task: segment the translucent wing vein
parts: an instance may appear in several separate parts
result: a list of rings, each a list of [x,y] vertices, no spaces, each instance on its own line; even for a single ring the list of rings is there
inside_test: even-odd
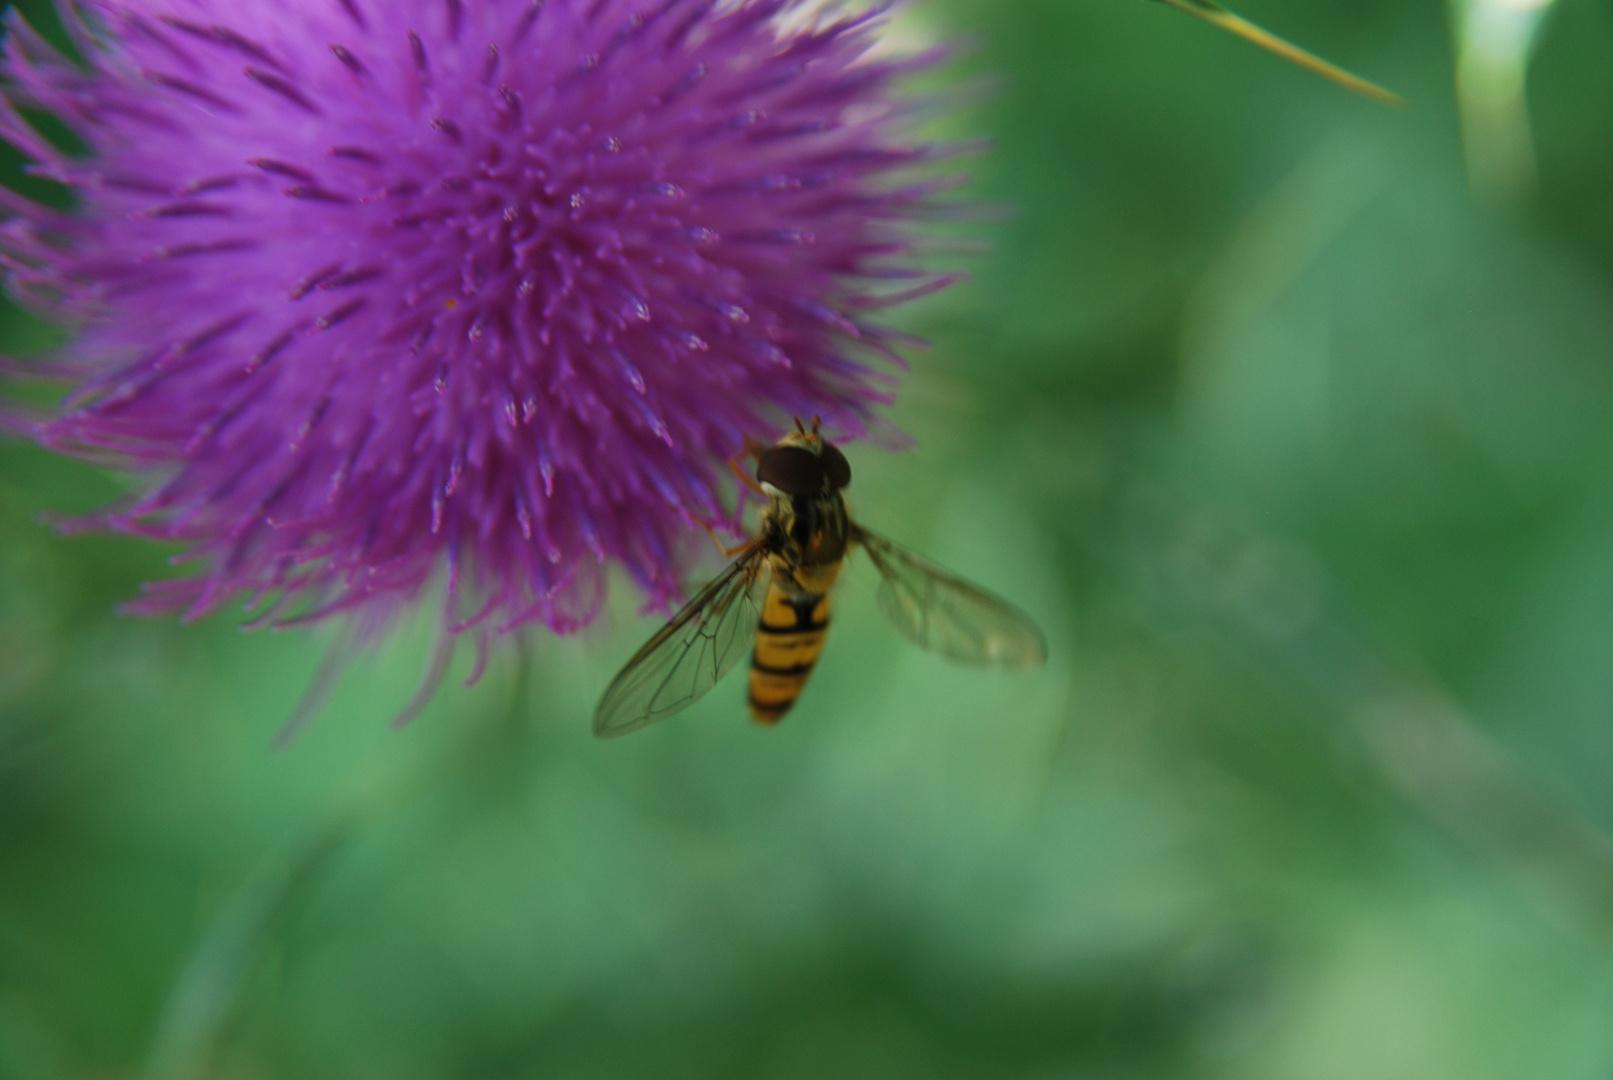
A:
[[[760,603],[768,579],[766,551],[758,547],[739,559],[704,588],[632,657],[604,694],[595,715],[593,734],[604,739],[624,735],[663,719],[691,705],[713,687],[751,647],[760,617]]]
[[[1007,602],[865,528],[853,526],[853,538],[861,544],[883,578],[877,597],[880,607],[899,632],[922,647],[952,660],[1008,668],[1029,668],[1045,662],[1047,653],[1043,636],[1029,619]]]

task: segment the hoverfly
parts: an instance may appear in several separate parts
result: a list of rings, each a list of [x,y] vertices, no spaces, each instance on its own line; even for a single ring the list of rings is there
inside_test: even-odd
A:
[[[816,418],[810,432],[801,425],[768,448],[751,442],[746,449],[757,461],[754,481],[730,462],[743,481],[766,498],[754,537],[726,554],[737,556],[630,659],[605,692],[596,711],[593,732],[603,739],[627,734],[681,711],[703,696],[750,650],[749,707],[755,721],[775,725],[796,702],[819,656],[829,620],[829,592],[849,551],[860,545],[882,576],[877,602],[898,631],[918,645],[953,660],[1007,668],[1030,668],[1046,661],[1046,642],[1028,618],[1004,601],[852,521],[841,496],[852,476],[845,454],[820,436]]]

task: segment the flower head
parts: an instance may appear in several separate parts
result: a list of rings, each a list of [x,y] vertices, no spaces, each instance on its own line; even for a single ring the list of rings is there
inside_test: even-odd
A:
[[[660,603],[673,597],[691,522],[722,519],[723,462],[752,434],[816,412],[850,435],[865,430],[901,361],[870,312],[945,282],[907,264],[911,225],[935,189],[900,177],[928,152],[908,139],[895,82],[927,58],[871,59],[877,12],[801,19],[797,0],[110,0],[63,9],[88,65],[69,63],[14,17],[1,70],[11,102],[53,112],[89,146],[87,157],[58,151],[9,104],[0,113],[0,133],[76,194],[80,209],[64,215],[7,194],[13,217],[0,236],[14,293],[73,323],[78,333],[57,361],[83,381],[64,409],[32,429],[50,447],[111,458],[146,478],[131,502],[99,514],[94,525],[184,543],[199,571],[149,587],[137,609],[201,615],[243,598],[281,620],[354,612],[376,625],[446,572],[449,628],[579,627],[600,607],[604,565],[615,560]],[[913,278],[906,293],[877,293],[881,281]]]

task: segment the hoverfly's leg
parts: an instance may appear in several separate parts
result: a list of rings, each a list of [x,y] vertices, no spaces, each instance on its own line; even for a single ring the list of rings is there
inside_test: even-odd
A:
[[[744,435],[742,450],[727,461],[729,466],[745,487],[765,500],[768,496],[757,481],[739,465],[740,460],[747,457],[759,460],[768,447],[748,433]]]
[[[760,484],[741,467],[739,463],[740,457],[750,452],[748,445],[747,450],[729,459],[728,464],[730,468],[746,488],[764,499],[768,497]]]
[[[742,449],[728,460],[728,466],[741,483],[736,502],[735,515],[736,520],[742,520],[745,508],[747,494],[753,493],[765,502],[768,498],[767,493],[754,478],[740,466],[740,460],[745,457],[751,457],[759,460],[766,447],[747,432],[744,437]]]
[[[706,528],[713,541],[725,557],[731,558],[748,550],[758,542],[756,538],[747,538],[738,546],[731,548],[726,547],[719,538],[713,526],[707,523]]]

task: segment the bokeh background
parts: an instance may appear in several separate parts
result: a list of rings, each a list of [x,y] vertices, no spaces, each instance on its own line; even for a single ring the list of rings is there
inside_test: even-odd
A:
[[[1599,0],[1443,6],[1433,0],[1245,0],[1240,13],[1406,96],[1404,111],[1380,107],[1164,6],[1129,0],[935,0],[898,20],[901,34],[966,40],[938,131],[993,140],[971,193],[1001,210],[941,232],[990,245],[964,261],[973,279],[900,316],[930,340],[893,415],[916,449],[854,448],[854,508],[867,522],[1019,601],[1046,628],[1053,654],[1045,672],[1013,676],[956,670],[907,646],[880,621],[870,566],[852,568],[822,665],[796,712],[775,732],[751,727],[734,682],[676,720],[614,744],[590,738],[593,701],[653,623],[619,587],[610,617],[576,639],[534,636],[471,690],[449,686],[407,731],[386,726],[413,691],[429,641],[418,625],[354,664],[322,718],[285,754],[269,749],[328,645],[321,633],[241,634],[228,617],[188,627],[113,614],[170,552],[129,540],[57,537],[39,515],[88,509],[119,493],[118,480],[15,443],[0,444],[0,1078],[906,1078],[1587,1078],[1613,1076],[1613,77],[1613,9]],[[0,353],[47,349],[53,332],[6,309]],[[9,154],[0,180],[27,186]]]

